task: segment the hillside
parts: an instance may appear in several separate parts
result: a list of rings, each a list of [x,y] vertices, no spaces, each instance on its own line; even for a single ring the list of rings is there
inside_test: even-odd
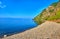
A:
[[[60,39],[60,24],[53,22],[48,21],[44,23],[40,25],[39,25],[35,28],[28,30],[24,32],[20,33],[7,37],[3,38],[4,39]]]
[[[48,21],[52,21],[59,22],[60,24],[60,1],[58,2],[52,3],[49,7],[45,9],[33,19],[35,20],[34,21],[38,23],[36,24],[40,24],[48,20]]]

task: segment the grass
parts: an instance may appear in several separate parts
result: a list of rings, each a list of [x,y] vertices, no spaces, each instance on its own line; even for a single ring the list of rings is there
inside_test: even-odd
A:
[[[47,20],[55,20],[60,19],[60,11],[57,11],[56,15],[54,16],[49,17]]]
[[[43,20],[55,20],[60,19],[60,11],[57,11],[56,15],[54,16],[53,16],[42,18],[42,13],[35,17],[34,19],[37,24],[41,24],[45,21]]]
[[[34,20],[37,24],[41,24],[47,20],[47,21],[52,20],[52,21],[55,20],[60,19],[60,11],[56,11],[56,14],[55,13],[55,11],[54,10],[56,9],[50,9],[52,10],[49,9],[50,15],[48,15],[48,13],[45,8],[43,11],[34,18]],[[52,6],[55,8],[56,8],[56,7],[59,2],[56,2],[51,5]],[[52,17],[52,12],[54,14],[53,16]],[[59,8],[58,6],[57,8]]]

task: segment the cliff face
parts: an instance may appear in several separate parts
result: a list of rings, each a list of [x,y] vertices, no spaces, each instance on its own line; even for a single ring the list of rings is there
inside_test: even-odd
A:
[[[36,23],[40,24],[48,20],[49,21],[51,21],[60,22],[60,2],[55,2],[57,3],[54,3],[47,8],[45,9],[38,15],[34,18],[35,22],[38,22]]]

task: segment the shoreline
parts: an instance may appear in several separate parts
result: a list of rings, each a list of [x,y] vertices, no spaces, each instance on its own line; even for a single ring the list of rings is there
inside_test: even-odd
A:
[[[36,27],[29,30],[25,31],[21,33],[15,34],[11,36],[3,38],[4,39],[21,39],[19,38],[24,39],[40,39],[38,38],[44,39],[49,39],[47,38],[52,39],[56,39],[53,37],[57,36],[55,37],[58,38],[60,38],[60,37],[59,37],[60,33],[58,33],[60,28],[60,24],[55,22],[45,21],[47,22],[40,24],[42,25],[39,25]],[[56,33],[55,34],[55,32],[56,32]],[[56,35],[56,34],[57,34],[58,35]],[[43,37],[44,38],[42,38],[42,37]]]

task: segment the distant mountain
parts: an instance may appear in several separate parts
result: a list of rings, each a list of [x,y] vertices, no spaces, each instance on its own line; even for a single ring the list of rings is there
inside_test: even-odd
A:
[[[60,0],[58,2],[52,3],[49,7],[45,9],[39,14],[34,18],[34,21],[38,23],[36,24],[40,24],[46,21],[49,21],[60,22]]]

